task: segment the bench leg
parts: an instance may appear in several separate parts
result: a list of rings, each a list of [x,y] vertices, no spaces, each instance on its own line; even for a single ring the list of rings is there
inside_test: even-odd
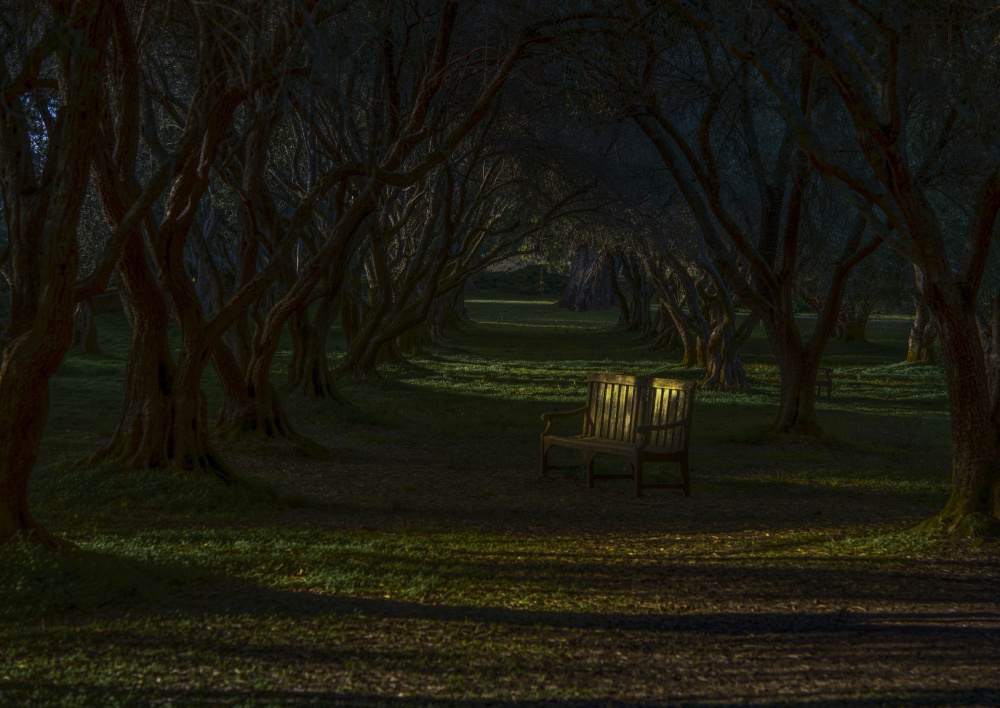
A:
[[[637,460],[631,463],[633,472],[634,490],[634,494],[635,498],[642,498],[642,461],[637,459]]]
[[[596,455],[587,453],[582,453],[587,465],[587,488],[594,489],[594,475],[595,459]]]
[[[544,437],[542,437],[541,444],[541,474],[544,475],[547,473],[548,466],[547,465],[547,457],[548,447],[545,442]]]
[[[690,489],[689,466],[688,458],[686,456],[681,459],[681,468],[684,494],[687,498],[691,496]]]

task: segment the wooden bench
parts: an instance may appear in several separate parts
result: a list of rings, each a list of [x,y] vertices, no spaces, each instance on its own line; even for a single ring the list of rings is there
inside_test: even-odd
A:
[[[816,394],[819,395],[822,393],[822,389],[825,387],[827,391],[827,397],[829,400],[832,396],[832,376],[833,368],[827,367],[819,367],[816,382]]]
[[[546,426],[541,436],[541,470],[543,474],[549,469],[547,459],[549,450],[555,445],[580,450],[587,468],[587,487],[593,488],[595,479],[624,478],[633,480],[635,497],[641,497],[643,488],[680,488],[690,497],[688,453],[695,387],[694,382],[593,373],[589,373],[587,402],[585,406],[572,411],[541,415]],[[643,464],[649,462],[680,462],[683,484],[643,483]],[[599,454],[619,455],[629,460],[633,474],[594,475],[594,459]],[[555,420],[583,415],[581,435],[563,436],[551,434]]]

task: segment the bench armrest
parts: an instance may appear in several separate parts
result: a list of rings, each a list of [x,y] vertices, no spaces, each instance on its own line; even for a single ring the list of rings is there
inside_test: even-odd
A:
[[[550,435],[553,425],[555,419],[570,417],[586,413],[586,407],[582,407],[571,411],[556,413],[547,413],[541,415],[541,420],[547,424],[542,434],[543,436]]]

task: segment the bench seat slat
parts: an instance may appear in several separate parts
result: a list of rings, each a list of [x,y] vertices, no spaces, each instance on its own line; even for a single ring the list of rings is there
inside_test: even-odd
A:
[[[625,441],[616,441],[596,436],[577,435],[571,436],[548,435],[546,439],[556,445],[580,449],[595,449],[600,448],[612,454],[630,455],[638,450],[639,444]],[[643,449],[643,454],[671,454],[680,452],[680,448],[649,445]]]
[[[552,443],[560,446],[581,449],[600,449],[612,454],[628,454],[636,448],[636,444],[623,441],[615,441],[604,437],[580,435],[578,436],[547,436]]]

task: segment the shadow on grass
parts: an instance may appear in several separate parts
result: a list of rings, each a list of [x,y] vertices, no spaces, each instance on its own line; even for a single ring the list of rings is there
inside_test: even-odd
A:
[[[689,633],[735,637],[777,634],[821,636],[840,634],[891,635],[898,640],[929,643],[954,642],[970,653],[975,645],[1000,657],[1000,611],[918,612],[860,612],[847,610],[806,612],[711,612],[692,614],[614,613],[534,610],[466,605],[430,604],[374,598],[352,597],[289,591],[257,586],[241,592],[231,584],[228,591],[215,600],[221,604],[194,606],[188,610],[243,616],[250,614],[279,615],[295,619],[337,616],[514,626],[518,627],[599,630],[652,633]],[[923,597],[926,602],[956,599]]]
[[[927,690],[892,692],[869,698],[801,699],[785,698],[779,702],[755,700],[752,695],[735,695],[705,700],[686,700],[683,695],[656,701],[634,700],[591,700],[569,699],[505,700],[494,698],[470,699],[452,699],[421,695],[394,697],[372,693],[348,693],[331,691],[257,690],[182,690],[160,689],[126,690],[106,687],[53,684],[41,686],[19,682],[0,682],[0,700],[9,697],[24,706],[33,698],[48,705],[101,705],[110,708],[127,705],[181,705],[199,708],[210,706],[239,706],[247,708],[282,707],[295,708],[317,706],[395,708],[426,706],[433,708],[542,708],[548,706],[562,706],[566,708],[638,708],[668,705],[684,708],[703,708],[730,705],[780,705],[789,708],[899,708],[913,706],[1000,706],[1000,690],[986,689]]]
[[[777,705],[810,708],[943,705],[995,706],[1000,698],[993,671],[1000,657],[1000,615],[994,612],[758,613],[715,613],[680,615],[553,612],[460,606],[438,606],[373,599],[330,597],[271,591],[257,610],[274,629],[242,634],[249,607],[240,603],[230,609],[237,634],[218,634],[218,614],[206,619],[216,630],[165,636],[129,629],[49,626],[47,641],[82,643],[93,661],[134,652],[135,669],[141,672],[146,658],[176,656],[180,662],[170,667],[169,682],[195,686],[150,688],[148,676],[141,687],[129,688],[128,673],[101,684],[65,681],[0,680],[0,703],[11,705],[361,706],[567,706],[653,706]],[[210,657],[224,669],[211,684],[189,665],[193,657]],[[629,700],[558,698],[560,694],[601,696],[633,694]],[[941,675],[964,677],[954,688],[939,688]],[[523,700],[499,698],[511,694],[553,696]],[[490,698],[441,698],[442,693],[469,697],[479,691]],[[394,677],[405,674],[411,679],[399,686]],[[610,685],[599,679],[619,675]],[[273,690],[275,683],[296,688]],[[960,674],[948,669],[961,664]]]
[[[608,564],[605,559],[559,554],[530,561],[495,551],[474,556],[462,566],[437,569],[460,586],[488,571],[511,586],[539,593],[529,582],[550,570],[550,586],[571,592],[596,587],[603,595],[646,595],[652,585],[665,594],[700,592],[708,599],[723,593],[758,607],[795,607],[790,598],[809,608],[754,611],[647,612],[525,609],[457,601],[438,604],[284,589],[224,577],[185,584],[154,602],[94,616],[69,613],[35,628],[22,623],[1,645],[13,656],[42,651],[59,667],[62,657],[115,666],[104,680],[71,681],[62,674],[36,671],[30,681],[12,671],[0,684],[0,705],[147,705],[151,704],[267,706],[360,705],[500,706],[777,705],[802,707],[948,705],[993,706],[1000,698],[995,668],[1000,662],[1000,612],[996,611],[995,579],[977,561],[950,562],[932,570],[939,582],[927,584],[928,570],[921,563],[894,573],[875,561],[854,569],[756,567],[714,563]],[[384,567],[403,573],[399,557],[371,552],[363,562],[376,577]],[[823,609],[804,602],[830,591],[844,595],[840,609]],[[610,695],[658,696],[659,701],[558,698],[567,695]],[[855,610],[850,603],[860,600],[888,601],[887,609]],[[148,674],[151,662],[164,673],[164,687],[150,687],[156,673]],[[410,559],[414,572],[435,565],[433,560]],[[535,700],[507,700],[500,696],[509,695],[551,696]],[[960,579],[968,572],[978,573],[976,589]],[[469,696],[479,691],[492,698],[439,698],[443,694]],[[217,679],[204,675],[205,665],[218,666]],[[951,689],[940,686],[955,677],[963,679]],[[793,559],[806,564],[822,558]]]

